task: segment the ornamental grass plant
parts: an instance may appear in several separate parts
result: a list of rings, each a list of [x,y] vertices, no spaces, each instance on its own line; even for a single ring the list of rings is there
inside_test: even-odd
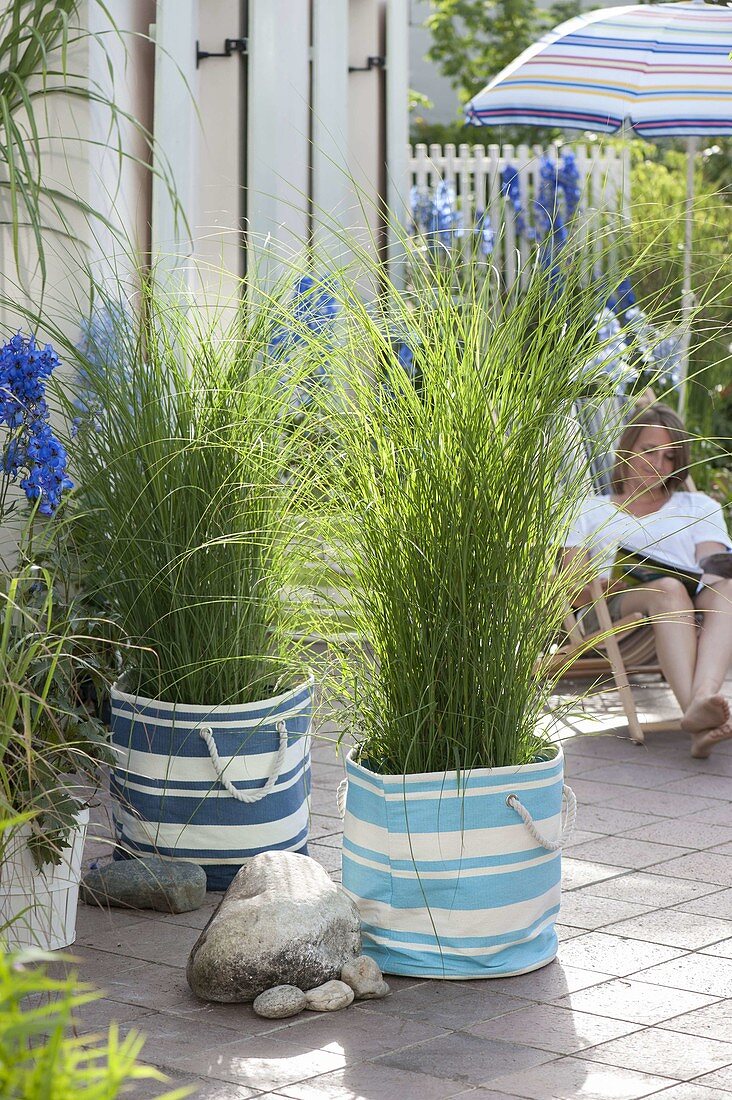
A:
[[[266,697],[279,684],[290,684],[300,664],[291,647],[287,607],[279,595],[294,566],[290,535],[297,486],[292,455],[299,435],[291,415],[295,393],[302,380],[299,367],[271,350],[284,325],[298,325],[291,315],[291,285],[234,313],[212,310],[147,280],[128,307],[102,297],[106,318],[101,345],[88,337],[77,355],[82,391],[70,413],[75,416],[74,472],[80,487],[78,529],[90,586],[106,604],[133,648],[126,652],[125,690],[172,703],[207,705],[249,703]]]
[[[413,292],[392,295],[380,313],[365,308],[356,295],[345,295],[346,339],[332,408],[341,438],[341,460],[329,470],[344,508],[329,522],[328,542],[342,549],[354,628],[365,646],[352,666],[347,708],[361,760],[379,773],[406,774],[523,765],[550,748],[540,726],[556,675],[549,677],[549,658],[571,594],[585,583],[578,569],[561,573],[556,569],[572,510],[589,488],[586,463],[578,460],[572,429],[575,402],[590,393],[598,408],[615,395],[616,381],[609,377],[597,352],[596,314],[608,288],[586,285],[579,262],[563,264],[561,279],[538,263],[522,293],[497,310],[488,280],[454,299],[450,275],[431,272],[429,285],[416,284]],[[392,335],[396,329],[412,351],[409,374]],[[619,426],[613,416],[596,448],[609,448]]]

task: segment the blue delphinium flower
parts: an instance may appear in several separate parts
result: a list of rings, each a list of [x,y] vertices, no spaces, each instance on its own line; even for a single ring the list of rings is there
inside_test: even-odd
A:
[[[332,282],[327,280],[317,281],[310,276],[302,276],[295,284],[292,306],[292,324],[278,324],[269,340],[269,355],[283,363],[287,361],[298,346],[307,343],[307,332],[322,338],[325,346],[332,346],[334,330],[340,307],[334,294]],[[293,408],[297,410],[312,404],[315,386],[325,383],[328,372],[326,363],[320,362],[315,365],[307,379],[298,387],[293,395]],[[282,381],[286,381],[288,375],[284,374]]]
[[[475,232],[478,238],[478,244],[479,250],[483,256],[487,257],[491,255],[493,251],[495,242],[495,235],[492,226],[489,212],[477,209],[475,213]]]
[[[9,482],[18,480],[29,501],[38,503],[38,512],[49,516],[58,508],[63,493],[74,486],[67,474],[67,452],[53,433],[49,423],[50,415],[46,399],[46,382],[61,361],[50,344],[39,348],[34,336],[26,337],[18,333],[0,349],[0,424],[6,427],[5,439],[2,448],[2,470]]]
[[[567,222],[572,218],[578,208],[581,196],[581,192],[579,172],[577,168],[575,154],[570,150],[566,150],[561,154],[557,175],[557,185],[564,195],[565,218]]]
[[[424,237],[429,247],[433,251],[439,247],[450,250],[455,240],[464,236],[463,214],[457,208],[457,198],[454,186],[448,181],[442,180],[433,191],[426,187],[413,186],[410,192],[410,202],[413,232]]]
[[[558,278],[559,272],[556,263],[558,254],[567,242],[568,234],[558,199],[558,166],[550,157],[542,157],[540,168],[540,184],[534,207],[538,233],[542,240],[540,258],[544,267],[551,268],[554,281]]]
[[[399,363],[409,378],[414,380],[416,373],[416,369],[414,361],[414,353],[412,348],[406,340],[402,340],[397,347],[397,357]]]
[[[94,309],[89,317],[82,318],[80,322],[80,338],[76,345],[80,361],[88,363],[92,370],[92,375],[124,376],[135,354],[136,336],[130,308],[122,302],[106,301]],[[74,438],[84,426],[98,432],[102,430],[103,415],[100,402],[87,369],[81,365],[77,370],[76,394],[73,403],[79,414],[72,422],[71,433]]]
[[[628,321],[628,312],[632,310],[636,307],[637,300],[630,279],[626,277],[618,284],[616,289],[609,297],[607,301],[607,306],[618,316]]]
[[[532,227],[528,226],[523,208],[522,202],[519,171],[513,164],[508,164],[504,167],[501,177],[501,195],[508,200],[513,208],[516,232],[520,236],[524,236],[530,240],[535,239],[535,233]]]

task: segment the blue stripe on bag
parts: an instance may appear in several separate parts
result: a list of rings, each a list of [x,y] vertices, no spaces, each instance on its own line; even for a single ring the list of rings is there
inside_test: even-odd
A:
[[[205,857],[198,848],[188,849],[182,848],[177,845],[173,848],[167,848],[149,844],[139,841],[136,847],[136,852],[159,855],[164,858],[179,859],[185,859],[202,864],[207,873],[213,869],[218,874],[223,872],[208,865],[212,860],[214,864],[218,861],[224,866],[223,861],[229,861],[236,864],[233,868],[232,875],[236,873],[244,860],[260,853],[262,849],[258,847],[249,850],[237,848],[217,850],[214,857]],[[292,840],[285,842],[271,844],[267,850],[290,850],[307,854],[308,827],[306,827]],[[117,835],[118,842],[122,843],[121,833]],[[294,842],[297,846],[291,847]]]
[[[519,768],[480,769],[460,776],[459,785],[456,775],[380,776],[348,757],[342,884],[360,908],[364,949],[388,973],[431,977],[464,978],[502,976],[527,972],[550,962],[558,950],[554,922],[559,911],[561,855],[538,844],[506,798],[514,792],[544,835],[556,837],[562,820],[563,757],[560,749],[553,758]]]
[[[178,707],[142,698],[138,699],[113,689],[111,730],[115,764],[110,783],[115,809],[115,827],[121,855],[137,852],[200,862],[206,871],[209,890],[226,890],[242,862],[261,851],[276,849],[307,853],[310,782],[309,734],[312,712],[312,680],[267,702],[235,707]],[[254,794],[265,785],[276,764],[281,740],[276,724],[284,720],[287,733],[287,750],[275,782],[263,797],[253,802],[239,801],[221,784],[199,729],[210,728],[225,777],[235,790]],[[213,835],[225,848],[210,847]],[[185,723],[195,723],[195,728],[179,727]]]
[[[449,978],[454,980],[514,976],[537,969],[553,959],[557,951],[557,937],[552,925],[531,939],[531,954],[527,955],[527,944],[521,943],[491,953],[467,955],[463,953],[445,950],[428,953],[418,947],[413,949],[402,946],[395,950],[377,943],[369,943],[368,953],[385,973],[403,973],[417,976]],[[531,956],[543,960],[537,963],[531,960]],[[398,965],[404,969],[397,971],[393,968]]]

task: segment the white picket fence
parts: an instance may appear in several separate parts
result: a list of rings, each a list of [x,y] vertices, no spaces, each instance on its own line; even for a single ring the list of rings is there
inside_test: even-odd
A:
[[[487,211],[494,236],[491,266],[499,271],[506,287],[512,287],[519,275],[528,274],[533,244],[526,233],[518,233],[513,205],[500,193],[503,169],[510,164],[517,170],[524,216],[527,225],[534,225],[534,200],[539,189],[541,160],[545,155],[557,162],[563,150],[553,145],[548,147],[521,145],[432,145],[418,144],[409,149],[410,184],[422,193],[435,191],[442,179],[453,187],[464,227],[473,228],[480,213]],[[630,216],[630,166],[628,151],[594,145],[567,145],[574,153],[581,193],[580,203],[573,220],[573,238],[576,244],[589,249],[596,274],[606,269],[615,260],[617,235]],[[457,246],[476,254],[470,233],[464,233]]]

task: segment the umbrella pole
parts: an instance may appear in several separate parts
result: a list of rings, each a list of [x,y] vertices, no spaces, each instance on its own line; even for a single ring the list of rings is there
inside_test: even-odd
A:
[[[687,140],[687,187],[685,203],[684,251],[681,309],[682,339],[678,405],[679,413],[683,416],[686,410],[687,381],[689,364],[689,353],[691,337],[691,321],[694,308],[694,297],[692,289],[693,221],[693,210],[695,186],[694,173],[698,139],[691,135]]]

